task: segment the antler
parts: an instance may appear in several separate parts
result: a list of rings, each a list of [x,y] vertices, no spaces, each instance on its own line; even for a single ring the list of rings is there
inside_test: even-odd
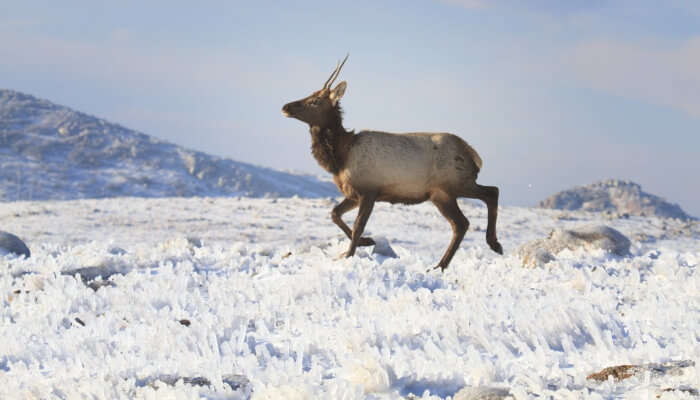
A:
[[[337,64],[335,69],[324,85],[323,88],[330,88],[330,87],[333,83],[337,77],[344,64],[349,56],[349,53],[347,53],[346,56],[342,62]]]

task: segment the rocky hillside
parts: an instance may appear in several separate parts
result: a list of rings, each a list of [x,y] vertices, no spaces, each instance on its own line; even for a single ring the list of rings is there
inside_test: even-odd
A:
[[[297,196],[307,197],[338,196],[337,189],[330,183],[318,181],[314,176],[297,175],[255,166],[186,149],[86,114],[25,94],[10,90],[0,90],[0,200],[50,200],[128,196],[156,197],[177,196]]]
[[[644,192],[639,184],[628,181],[610,179],[584,186],[580,186],[560,192],[540,202],[538,206],[544,208],[568,210],[579,210],[597,212],[607,212],[621,214],[666,217],[666,218],[695,219],[683,211],[677,204],[670,203],[658,196]]]

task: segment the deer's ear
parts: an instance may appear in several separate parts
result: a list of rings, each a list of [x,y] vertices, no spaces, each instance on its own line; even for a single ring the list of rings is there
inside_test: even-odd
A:
[[[347,85],[346,81],[343,81],[337,84],[332,90],[330,94],[330,98],[334,106],[335,105],[336,105],[340,99],[344,94]]]

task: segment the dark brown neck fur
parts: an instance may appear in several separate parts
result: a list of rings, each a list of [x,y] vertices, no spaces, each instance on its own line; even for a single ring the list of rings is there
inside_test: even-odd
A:
[[[342,125],[342,113],[338,105],[334,110],[334,115],[331,123],[324,127],[318,126],[311,126],[310,131],[312,139],[312,154],[322,168],[334,175],[336,175],[344,166],[347,156],[354,134],[345,130]]]

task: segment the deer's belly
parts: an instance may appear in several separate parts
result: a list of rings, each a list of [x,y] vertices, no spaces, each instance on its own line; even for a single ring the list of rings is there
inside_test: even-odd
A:
[[[373,159],[364,158],[362,162],[350,163],[336,176],[336,183],[340,190],[346,197],[355,198],[364,193],[372,192],[378,194],[380,201],[403,202],[417,202],[424,201],[427,197],[431,168],[430,163],[420,163],[414,158],[406,162],[395,161],[391,162],[377,162]]]

